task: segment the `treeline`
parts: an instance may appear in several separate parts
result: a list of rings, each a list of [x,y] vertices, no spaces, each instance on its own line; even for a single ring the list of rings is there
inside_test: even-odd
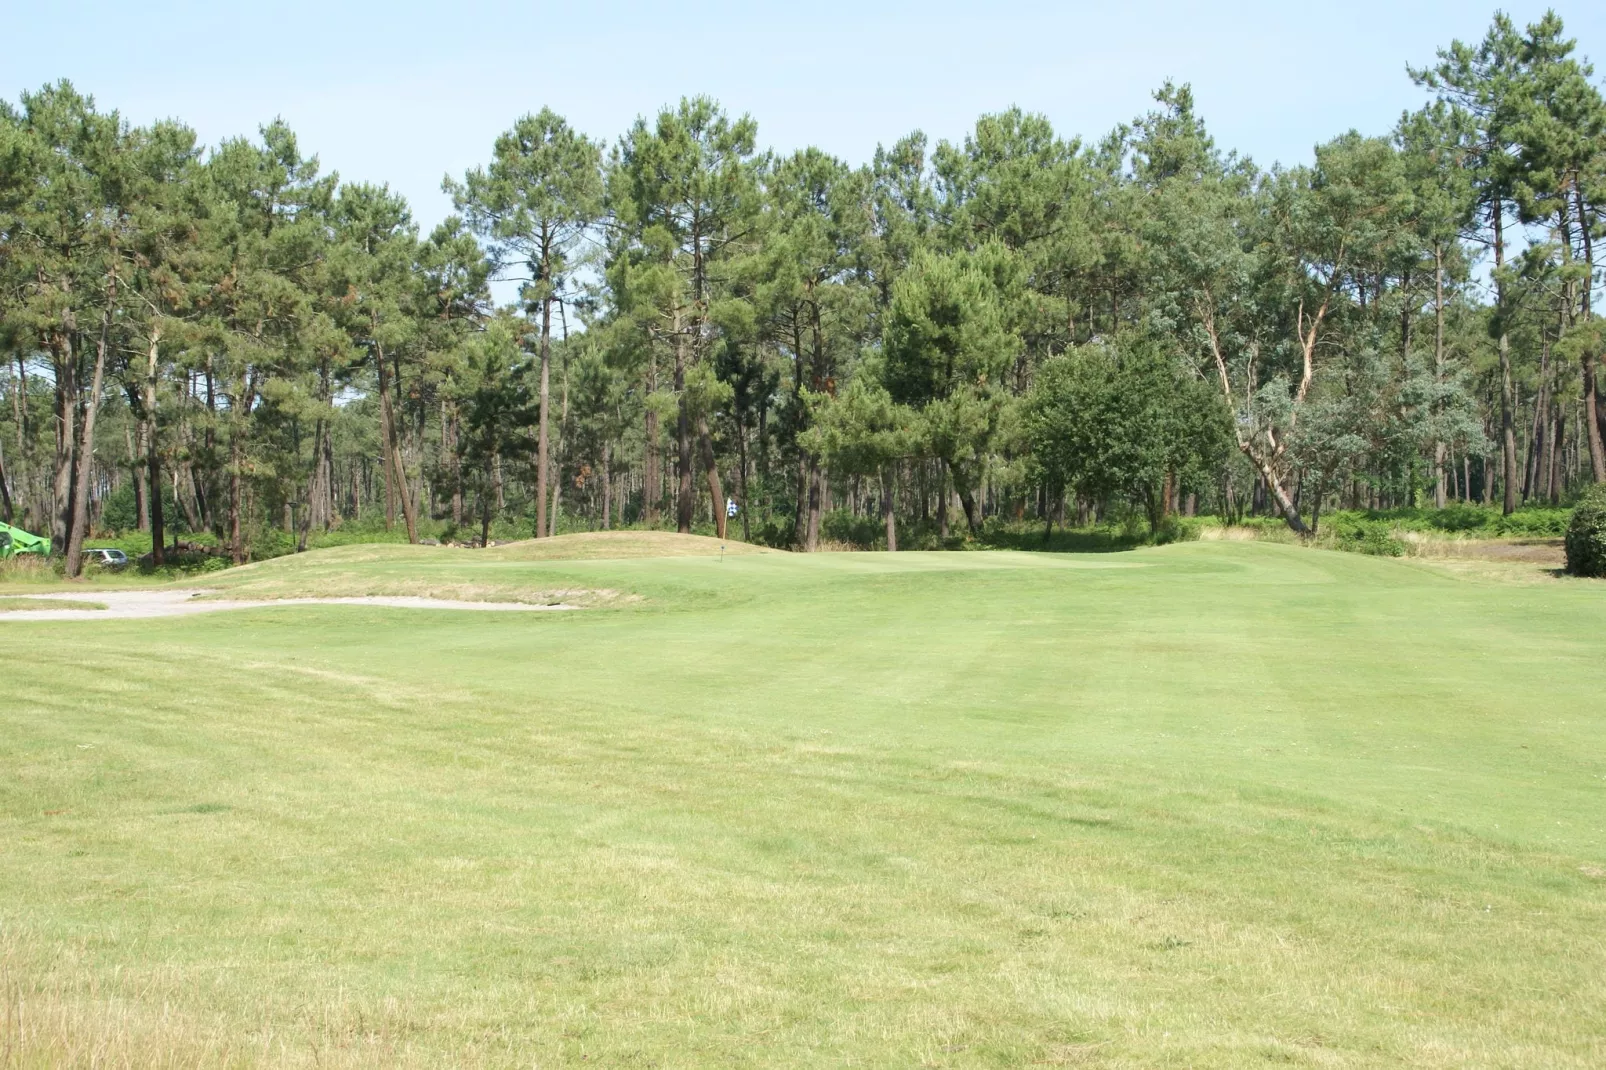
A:
[[[298,542],[355,520],[424,533],[523,525],[525,533],[628,524],[725,530],[734,503],[744,537],[814,549],[833,510],[874,524],[891,550],[909,524],[942,538],[993,520],[1054,524],[1139,515],[1157,531],[1176,513],[1279,514],[1296,532],[1314,531],[1323,509],[1563,500],[1606,476],[1593,297],[1606,169],[1606,103],[1555,16],[1521,30],[1500,15],[1479,45],[1454,44],[1414,75],[1428,101],[1385,136],[1343,135],[1318,147],[1310,167],[1264,169],[1213,144],[1186,87],[1163,86],[1150,113],[1086,144],[1017,109],[984,117],[959,145],[909,134],[857,168],[814,148],[785,155],[759,151],[755,122],[689,98],[601,144],[544,109],[498,137],[487,164],[445,183],[458,212],[424,236],[394,191],[324,175],[281,122],[207,151],[177,122],[134,128],[62,82],[0,107],[0,348],[7,358],[0,428],[0,488],[7,520],[50,534],[76,573],[85,536],[116,518],[151,532],[158,564],[174,531],[211,532],[238,562],[274,528]],[[519,280],[519,301],[496,308],[494,278]]]

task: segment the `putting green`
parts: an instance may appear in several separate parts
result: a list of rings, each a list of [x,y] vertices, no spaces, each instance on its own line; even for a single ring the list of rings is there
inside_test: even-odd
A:
[[[583,594],[582,613],[484,614],[358,606],[283,607],[160,620],[9,624],[18,652],[0,670],[0,1065],[83,1064],[829,1066],[1603,1066],[1606,1051],[1606,583],[1482,583],[1402,562],[1260,544],[1206,543],[1119,554],[740,554],[543,561],[521,551],[354,546],[219,574],[221,597],[417,596],[531,599]]]

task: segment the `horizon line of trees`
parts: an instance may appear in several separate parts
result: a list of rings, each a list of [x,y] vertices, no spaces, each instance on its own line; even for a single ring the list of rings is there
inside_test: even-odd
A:
[[[560,526],[709,525],[722,538],[734,500],[744,536],[816,550],[831,511],[875,522],[896,550],[900,524],[975,531],[991,517],[1052,525],[1139,514],[1157,531],[1176,513],[1275,514],[1301,535],[1316,532],[1323,508],[1562,501],[1606,477],[1595,254],[1606,187],[1606,107],[1592,70],[1552,14],[1524,29],[1499,14],[1480,43],[1454,43],[1412,75],[1429,99],[1382,137],[1349,132],[1317,147],[1310,166],[1263,168],[1213,143],[1187,86],[1163,85],[1150,112],[1087,144],[1020,109],[984,116],[959,144],[908,134],[856,168],[820,150],[760,152],[755,121],[697,96],[639,119],[611,145],[587,137],[549,110],[523,116],[494,143],[488,163],[444,182],[456,212],[425,236],[395,191],[324,174],[281,121],[207,150],[177,121],[135,128],[62,81],[0,107],[0,506],[7,521],[48,533],[75,575],[92,525],[115,513],[151,535],[156,564],[175,531],[212,532],[238,563],[272,527],[298,542],[346,522],[381,517],[417,541],[432,522],[469,530],[521,518],[541,538]],[[518,301],[498,308],[489,284],[517,280]]]

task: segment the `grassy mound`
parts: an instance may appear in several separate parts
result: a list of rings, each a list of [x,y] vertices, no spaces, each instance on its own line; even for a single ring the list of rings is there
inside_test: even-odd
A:
[[[609,585],[592,585],[585,575],[568,575],[535,566],[583,565],[588,562],[671,559],[720,561],[721,556],[738,557],[778,552],[739,542],[662,532],[629,531],[574,534],[539,540],[529,540],[483,549],[397,544],[355,544],[271,559],[206,577],[205,585],[220,597],[250,599],[374,596],[410,596],[469,601],[497,601],[594,606],[632,600],[632,595]]]
[[[355,544],[271,559],[210,575],[201,581],[214,598],[254,600],[331,597],[415,597],[469,601],[588,605],[617,601],[622,595],[616,590],[589,587],[491,561],[487,551],[458,548],[384,544]]]
[[[610,531],[571,534],[542,539],[531,539],[489,548],[484,552],[487,559],[503,561],[593,560],[678,557],[718,557],[722,551],[726,555],[776,553],[780,551],[731,539],[721,540],[705,536],[656,531]]]

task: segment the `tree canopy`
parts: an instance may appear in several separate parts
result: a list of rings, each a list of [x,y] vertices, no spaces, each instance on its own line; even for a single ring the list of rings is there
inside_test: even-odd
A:
[[[1561,502],[1606,479],[1596,260],[1606,188],[1606,107],[1596,73],[1552,14],[1525,28],[1498,14],[1481,42],[1454,42],[1410,71],[1425,96],[1392,130],[1338,132],[1305,165],[1264,167],[1217,146],[1187,85],[1163,84],[1149,112],[1093,141],[1066,135],[1022,108],[984,116],[956,143],[905,134],[859,167],[812,147],[782,155],[762,149],[757,121],[701,96],[667,104],[606,143],[544,107],[514,120],[479,165],[444,181],[457,213],[424,235],[395,191],[326,174],[281,121],[207,148],[178,121],[135,127],[63,81],[0,106],[0,502],[7,521],[48,534],[76,572],[86,536],[119,516],[152,533],[157,564],[172,543],[204,536],[237,561],[347,525],[386,527],[411,540],[663,523],[724,535],[733,505],[745,537],[812,550],[864,518],[889,550],[911,531],[942,541],[995,524],[1136,517],[1158,533],[1176,513],[1269,514],[1308,534],[1333,507]],[[492,280],[517,283],[518,300],[497,308]]]

